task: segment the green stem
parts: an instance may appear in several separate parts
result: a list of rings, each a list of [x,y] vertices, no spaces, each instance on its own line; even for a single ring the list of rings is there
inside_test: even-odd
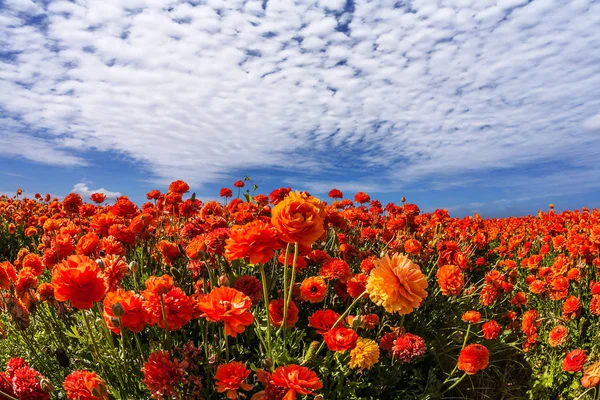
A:
[[[89,321],[89,318],[85,310],[82,310],[82,311],[84,318],[85,325],[89,335],[92,342],[93,348],[97,358],[101,357],[100,356],[100,353],[98,349],[98,346],[92,332],[91,325]]]
[[[266,351],[267,357],[272,358],[272,354],[271,345],[272,347],[271,338],[271,328],[269,318],[269,306],[268,291],[266,275],[265,270],[263,264],[259,264],[259,267],[261,275],[261,279],[263,291],[263,297],[265,309],[266,321],[266,329],[267,347]]]
[[[294,246],[294,256],[292,264],[292,268],[291,277],[289,285],[287,289],[287,293],[284,293],[284,302],[283,319],[282,324],[279,329],[283,331],[284,346],[285,346],[286,336],[286,329],[289,306],[293,292],[293,289],[296,271],[296,264],[299,250],[299,246],[297,241]],[[286,262],[287,260],[287,251],[286,253]],[[286,279],[284,276],[284,282]]]
[[[229,347],[228,336],[223,329],[224,334],[224,338],[226,354],[226,362],[229,362]]]
[[[160,293],[160,299],[162,315],[164,326],[164,342],[165,350],[169,350],[170,352],[171,344],[171,338],[169,329],[168,325],[168,321],[167,317],[166,310],[164,303],[164,297],[163,293]]]
[[[458,385],[467,375],[465,372],[455,383],[441,393],[443,394],[449,391]]]
[[[467,331],[466,331],[461,350],[465,348],[468,338],[468,337],[470,330],[470,325],[471,327],[470,323],[467,327]],[[453,375],[456,371],[458,367],[458,360],[452,371],[443,383],[444,384],[448,382],[448,381]]]

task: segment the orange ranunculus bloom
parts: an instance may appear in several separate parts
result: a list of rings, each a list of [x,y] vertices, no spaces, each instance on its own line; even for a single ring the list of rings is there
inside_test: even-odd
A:
[[[22,268],[27,268],[31,269],[36,276],[40,276],[43,272],[43,267],[44,269],[43,263],[39,255],[32,253],[25,255],[21,263]]]
[[[98,192],[96,193],[92,193],[90,197],[91,200],[96,203],[102,203],[106,200],[107,196],[103,193]]]
[[[472,323],[476,323],[480,322],[481,316],[481,315],[478,311],[470,310],[471,311],[467,311],[463,314],[462,319],[465,322]]]
[[[269,319],[272,325],[279,328],[283,324],[284,303],[284,299],[278,299],[276,300],[272,300],[269,304]],[[298,313],[299,311],[295,303],[290,299],[285,326],[290,327],[294,326],[298,321],[299,318]]]
[[[67,395],[67,400],[109,400],[110,398],[107,386],[104,380],[91,371],[81,370],[76,370],[69,374],[65,379],[63,383],[63,387]]]
[[[175,243],[170,242],[166,240],[161,240],[158,244],[158,249],[161,255],[164,264],[171,266],[176,259],[182,255],[178,247]]]
[[[287,389],[287,391],[282,399],[283,400],[295,400],[298,394],[303,395],[314,394],[313,390],[320,390],[323,386],[316,373],[303,366],[293,364],[276,368],[270,377],[269,383],[276,386]]]
[[[489,360],[489,351],[485,346],[478,344],[471,344],[461,350],[458,361],[458,369],[470,375],[474,375],[477,371],[485,369],[487,367]]]
[[[548,342],[551,347],[557,347],[565,343],[566,339],[568,335],[568,331],[566,327],[562,325],[556,325],[550,332],[548,338]]]
[[[104,316],[110,329],[116,334],[120,334],[120,327],[114,327],[110,320],[118,317],[114,312],[116,307],[122,308],[121,323],[123,327],[135,332],[140,332],[145,328],[146,324],[143,317],[143,300],[141,296],[132,291],[126,291],[122,289],[117,289],[116,291],[108,292],[103,302],[105,315]],[[116,303],[120,305],[115,307]]]
[[[89,256],[97,247],[99,243],[99,237],[93,232],[89,232],[81,237],[78,242],[76,248],[76,254],[82,255]]]
[[[179,330],[192,319],[196,312],[196,305],[194,299],[186,294],[179,287],[174,287],[172,278],[165,274],[162,278],[150,277],[146,282],[146,289],[141,293],[144,299],[143,310],[144,318],[145,322],[151,325],[157,324],[162,329],[167,328],[172,331]],[[163,313],[163,304],[166,317],[166,327]]]
[[[325,281],[322,277],[319,276],[307,277],[301,284],[300,287],[300,296],[303,301],[314,303],[318,303],[324,300],[327,291],[327,285]]]
[[[205,237],[204,235],[200,235],[193,238],[191,242],[186,246],[185,253],[190,259],[195,260],[199,258],[202,252],[206,251]]]
[[[596,361],[584,371],[584,375],[581,379],[581,384],[584,388],[588,388],[596,386],[600,383],[600,361]]]
[[[105,285],[102,273],[97,263],[86,256],[78,255],[73,255],[64,260],[54,268],[52,275],[52,283],[55,289],[55,299],[62,302],[70,301],[74,308],[81,309],[88,309],[92,308],[94,302],[99,302],[103,298],[105,291]]]
[[[343,327],[337,327],[330,330],[324,335],[324,339],[327,346],[329,350],[339,352],[337,351],[342,351],[351,350],[355,347],[358,339],[358,335],[351,329]]]
[[[235,289],[227,287],[219,287],[212,290],[209,294],[202,297],[198,300],[198,307],[203,314],[201,316],[212,322],[218,322],[223,321],[225,326],[225,334],[234,337],[238,334],[244,332],[246,326],[249,326],[253,321],[253,316],[249,311],[253,301],[243,293]]]
[[[276,250],[280,248],[278,240],[277,232],[273,226],[267,222],[260,220],[255,220],[245,225],[235,225],[230,229],[229,237],[226,241],[225,251],[224,255],[229,261],[233,260],[248,257],[250,264],[266,263],[273,258]]]
[[[288,243],[297,243],[307,246],[311,246],[324,232],[324,228],[325,208],[319,199],[297,192],[290,192],[285,199],[276,205],[272,210],[272,223],[283,240]]]
[[[168,190],[169,192],[173,192],[183,194],[189,191],[189,185],[184,181],[180,180],[176,180],[169,185],[169,189]]]
[[[366,288],[372,301],[376,304],[384,307],[386,311],[391,313],[396,312],[402,315],[411,313],[415,308],[419,307],[421,303],[427,296],[427,279],[418,266],[404,255],[400,254],[394,254],[391,258],[386,254],[383,258],[378,261],[378,266],[372,270],[367,282]]]
[[[233,361],[226,364],[219,365],[214,376],[217,386],[217,392],[222,393],[227,392],[226,397],[233,400],[238,398],[237,390],[241,389],[247,391],[252,389],[252,385],[243,382],[248,378],[250,371],[242,362]]]
[[[14,266],[8,261],[4,261],[0,263],[0,289],[9,289],[11,282],[16,280],[17,278],[16,272]]]
[[[443,295],[447,296],[452,295],[459,295],[464,285],[464,275],[462,271],[458,266],[452,265],[444,265],[438,269],[436,276],[437,278],[438,284]]]
[[[124,278],[130,274],[130,273],[125,257],[118,255],[108,255],[104,257],[103,256],[102,261],[104,265],[104,270],[103,270],[107,291],[114,291],[121,286],[121,282]]]
[[[409,239],[404,242],[404,250],[406,253],[415,255],[420,253],[422,246],[421,242],[415,239]]]

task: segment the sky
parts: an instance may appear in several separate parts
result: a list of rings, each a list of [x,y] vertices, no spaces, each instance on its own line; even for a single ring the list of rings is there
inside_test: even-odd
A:
[[[600,0],[426,0],[370,1],[366,0],[260,1],[215,0],[199,1],[140,0],[0,0],[0,192],[11,193],[21,187],[27,195],[41,192],[63,197],[73,190],[85,196],[100,190],[112,198],[124,193],[141,205],[149,189],[165,189],[171,180],[185,179],[200,199],[216,199],[219,190],[248,175],[263,193],[289,186],[325,198],[330,188],[339,188],[348,198],[362,190],[385,203],[404,197],[427,212],[443,207],[456,217],[476,213],[498,217],[534,213],[554,202],[558,210],[599,206],[600,197]]]

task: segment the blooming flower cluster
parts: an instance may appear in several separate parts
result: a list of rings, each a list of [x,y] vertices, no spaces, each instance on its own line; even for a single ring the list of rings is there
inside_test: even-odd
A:
[[[219,191],[223,201],[199,201],[184,181],[174,181],[165,193],[153,189],[141,207],[122,195],[111,205],[101,193],[91,194],[91,204],[72,192],[61,201],[37,194],[34,199],[0,196],[0,311],[0,359],[7,362],[6,371],[0,374],[0,397],[16,399],[50,399],[52,395],[69,399],[217,399],[292,400],[303,396],[333,399],[390,398],[491,397],[473,390],[494,388],[493,398],[578,398],[600,390],[600,361],[596,338],[600,336],[600,212],[587,209],[558,213],[552,208],[535,216],[501,219],[453,218],[443,209],[428,214],[408,202],[382,204],[363,191],[346,200],[340,190],[332,189],[327,201],[284,187],[265,195],[246,189],[247,178]]]

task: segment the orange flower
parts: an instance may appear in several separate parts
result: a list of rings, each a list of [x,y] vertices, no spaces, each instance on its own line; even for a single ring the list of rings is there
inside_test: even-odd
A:
[[[480,322],[481,316],[482,315],[478,312],[473,310],[469,311],[468,311],[463,314],[462,319],[465,322],[472,323],[476,323]]]
[[[269,304],[269,319],[272,325],[279,328],[283,324],[284,299],[280,299],[276,300],[272,300]],[[298,313],[299,311],[295,303],[290,299],[286,321],[285,326],[290,327],[294,326],[297,322],[299,318]]]
[[[76,249],[77,254],[82,255],[88,256],[95,250],[99,243],[99,238],[93,231],[82,236],[79,240],[77,244]]]
[[[13,265],[8,261],[4,261],[0,263],[0,289],[9,289],[11,282],[16,280],[17,278],[16,272]]]
[[[299,395],[316,394],[312,391],[321,389],[323,386],[316,373],[302,366],[292,364],[286,366],[278,367],[271,375],[269,383],[276,386],[287,389],[287,391],[281,400],[296,400],[298,393]]]
[[[96,203],[102,203],[106,200],[107,196],[103,193],[99,193],[92,193],[90,197],[91,200]]]
[[[548,338],[548,342],[551,347],[556,347],[561,345],[565,343],[568,333],[568,331],[566,327],[562,325],[556,325],[550,332]]]
[[[217,389],[219,393],[227,392],[226,397],[233,400],[238,398],[237,390],[241,389],[247,391],[252,389],[252,385],[245,383],[244,382],[250,374],[250,372],[242,362],[235,361],[225,364],[219,365],[214,376],[217,385]]]
[[[277,232],[274,227],[270,224],[261,220],[255,220],[245,225],[235,225],[231,228],[228,239],[226,239],[225,256],[229,261],[233,260],[248,257],[250,264],[266,263],[273,258],[276,250],[280,247],[278,241]]]
[[[494,320],[489,320],[491,321],[485,322],[482,326],[482,331],[485,338],[485,339],[490,340],[494,340],[498,338],[500,334],[501,330],[501,326]]]
[[[458,369],[470,375],[474,375],[477,371],[485,369],[487,367],[489,360],[489,351],[485,346],[478,344],[472,344],[463,348],[460,353],[458,361]]]
[[[307,246],[311,246],[324,232],[324,226],[325,208],[319,199],[297,192],[290,192],[285,199],[277,204],[272,210],[272,223],[284,241],[288,243],[297,243]]]
[[[41,258],[36,254],[30,253],[25,256],[21,262],[22,268],[29,268],[36,276],[40,276],[43,272],[43,264]]]
[[[90,371],[80,370],[76,370],[69,374],[65,379],[63,383],[63,387],[67,395],[67,400],[109,400],[110,398],[106,384],[102,378],[98,377],[96,373]]]
[[[199,235],[194,238],[188,245],[185,250],[186,254],[190,259],[195,260],[199,258],[201,253],[202,252],[206,251],[205,236],[203,235]]]
[[[203,312],[202,316],[208,320],[214,322],[224,321],[225,334],[234,337],[238,334],[244,332],[246,326],[249,326],[253,321],[253,316],[249,311],[252,304],[252,300],[242,292],[228,287],[219,287],[212,290],[209,294],[204,296],[198,300],[198,307]]]
[[[581,384],[584,388],[588,388],[596,386],[600,383],[600,361],[596,361],[584,371],[584,375],[581,379]]]
[[[176,180],[169,185],[169,187],[168,191],[176,193],[183,194],[189,191],[189,185],[185,182],[181,180]]]
[[[164,264],[171,266],[176,259],[181,255],[179,248],[176,244],[165,240],[161,240],[158,244],[158,251],[159,249]]]
[[[327,285],[325,281],[322,277],[318,276],[313,276],[305,279],[300,286],[300,296],[302,300],[313,303],[317,303],[322,302],[327,292]]]
[[[110,329],[118,335],[120,332],[120,327],[115,327],[111,322],[112,317],[118,319],[118,315],[115,315],[115,310],[120,316],[122,327],[126,328],[136,333],[140,332],[145,328],[146,324],[143,317],[143,300],[141,296],[132,291],[126,291],[122,289],[117,289],[116,291],[107,293],[103,302],[105,315],[104,316]]]
[[[443,295],[447,296],[452,295],[459,295],[464,285],[464,276],[462,270],[458,266],[452,265],[444,265],[438,269],[436,276],[437,278],[438,284]]]
[[[157,399],[163,399],[164,396],[178,398],[178,386],[185,380],[186,370],[189,364],[185,361],[180,361],[176,359],[172,359],[167,351],[161,350],[152,353],[144,364],[142,370],[144,377],[143,382],[147,389],[151,393],[151,397]]]
[[[52,274],[52,283],[55,289],[55,299],[61,302],[70,301],[74,308],[81,309],[88,309],[92,308],[94,302],[99,302],[103,298],[105,291],[105,286],[103,277],[100,269],[97,263],[86,256],[78,255],[73,255],[62,261],[62,263],[56,266]]]
[[[324,339],[327,346],[329,350],[337,352],[340,351],[352,350],[356,345],[358,339],[358,335],[351,329],[343,327],[338,327],[330,330],[324,335]]]
[[[368,278],[368,276],[362,273],[360,273],[355,275],[350,279],[346,282],[347,288],[346,288],[349,295],[354,298],[357,298],[364,293],[366,289],[366,285]]]
[[[391,258],[386,254],[383,258],[379,260],[378,265],[371,273],[368,279],[366,288],[372,301],[376,304],[384,307],[386,311],[391,313],[396,312],[402,315],[411,313],[415,308],[419,307],[421,303],[427,296],[427,279],[418,266],[408,259],[405,255],[399,254],[394,254]]]
[[[404,250],[406,253],[415,255],[420,253],[422,246],[420,242],[418,240],[414,239],[409,239],[404,242]]]
[[[574,319],[578,317],[581,311],[581,303],[579,299],[575,296],[569,296],[565,301],[563,305],[563,318],[566,320],[570,320]]]
[[[114,291],[121,286],[121,282],[124,277],[128,276],[130,272],[127,264],[124,257],[117,255],[108,255],[102,258],[102,261],[104,265],[104,277],[107,289],[107,291]]]

